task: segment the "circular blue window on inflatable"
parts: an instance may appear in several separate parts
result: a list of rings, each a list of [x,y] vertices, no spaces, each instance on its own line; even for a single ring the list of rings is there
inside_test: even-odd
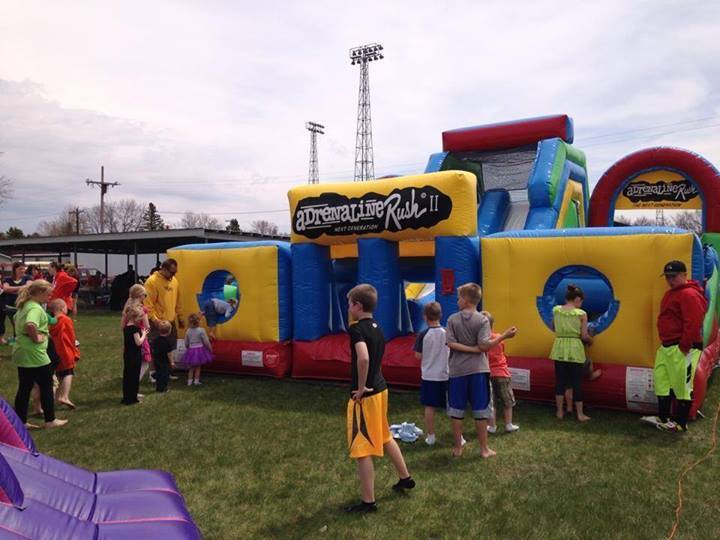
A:
[[[241,298],[241,294],[237,280],[228,270],[217,270],[210,273],[204,280],[201,292],[196,295],[199,307],[204,314],[209,325],[213,321],[219,324],[223,324],[232,318],[237,311]]]
[[[537,306],[539,314],[548,328],[552,329],[553,316],[552,312],[553,306],[565,304],[565,295],[568,285],[572,284],[581,288],[584,293],[584,301],[582,307],[588,314],[589,328],[594,335],[601,333],[611,325],[618,313],[621,303],[615,299],[611,282],[604,274],[592,267],[581,265],[572,265],[561,268],[550,275],[544,287],[542,296],[537,297]]]

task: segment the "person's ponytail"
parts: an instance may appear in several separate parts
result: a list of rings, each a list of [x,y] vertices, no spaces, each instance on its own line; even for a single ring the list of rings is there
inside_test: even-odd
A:
[[[578,298],[584,299],[584,293],[581,288],[573,284],[568,284],[565,297],[566,301],[572,301]]]
[[[50,283],[44,280],[35,280],[29,285],[24,287],[19,291],[17,299],[15,303],[16,307],[20,309],[28,302],[40,294],[51,290],[52,287]]]

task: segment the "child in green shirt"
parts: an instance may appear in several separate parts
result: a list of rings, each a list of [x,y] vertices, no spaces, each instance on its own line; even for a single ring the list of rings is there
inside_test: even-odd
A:
[[[18,311],[15,317],[17,340],[13,348],[12,358],[17,367],[19,383],[15,401],[15,409],[20,419],[30,427],[37,427],[27,424],[28,403],[33,386],[38,384],[46,428],[64,426],[68,420],[55,419],[52,370],[50,359],[47,353],[49,332],[48,325],[48,316],[43,306],[49,299],[52,286],[46,280],[36,280],[20,291],[16,303]]]
[[[588,320],[587,313],[581,309],[584,298],[583,290],[574,285],[568,285],[565,298],[567,303],[553,307],[553,325],[556,335],[550,355],[551,359],[555,361],[555,380],[556,416],[561,420],[564,416],[564,401],[567,406],[567,410],[572,411],[573,399],[577,413],[577,419],[582,422],[591,419],[583,412],[583,399],[581,385],[586,357],[584,345],[592,343],[592,338],[588,332]]]

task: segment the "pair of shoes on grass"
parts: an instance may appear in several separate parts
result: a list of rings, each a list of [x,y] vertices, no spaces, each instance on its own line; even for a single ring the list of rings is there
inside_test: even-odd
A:
[[[361,501],[361,502],[344,508],[345,512],[350,513],[372,513],[377,511],[377,506],[375,501],[369,502]],[[414,488],[416,484],[414,480],[410,475],[406,478],[400,479],[397,483],[392,486],[392,489],[397,492],[401,493]]]
[[[657,416],[641,416],[641,421],[649,423],[655,426],[658,430],[674,433],[681,433],[689,431],[686,426],[684,427],[677,423],[669,419],[664,423],[661,418]]]
[[[425,441],[427,445],[432,446],[436,444],[436,436],[433,432],[433,434],[429,434],[426,436]],[[461,441],[462,446],[466,445],[467,441],[462,436]]]
[[[507,433],[511,433],[519,430],[520,428],[519,426],[511,423],[509,423],[505,425],[505,432]],[[497,434],[498,430],[497,426],[491,426],[487,425],[487,431],[492,434]]]

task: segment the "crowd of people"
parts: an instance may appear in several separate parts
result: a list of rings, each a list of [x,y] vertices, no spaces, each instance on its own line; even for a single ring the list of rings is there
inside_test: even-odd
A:
[[[4,279],[0,288],[0,337],[2,345],[12,345],[12,358],[18,372],[18,388],[15,399],[15,409],[22,421],[30,428],[41,427],[27,421],[31,400],[34,412],[44,417],[44,428],[64,426],[68,420],[55,417],[57,405],[73,410],[75,405],[70,396],[76,365],[80,358],[80,345],[75,334],[74,320],[76,316],[79,279],[76,269],[57,262],[50,263],[47,276],[37,268],[17,262],[12,265],[11,275]],[[140,381],[147,372],[159,393],[168,392],[170,379],[178,379],[172,372],[177,341],[177,326],[184,327],[180,309],[176,260],[168,259],[158,266],[145,283],[131,285],[122,311],[121,324],[123,347],[122,403],[128,405],[141,402],[144,396],[138,392]],[[186,331],[184,363],[188,368],[188,386],[200,385],[201,366],[212,360],[212,344],[200,325],[202,314],[192,314],[189,318],[190,328]],[[12,329],[11,336],[6,340],[6,318]]]
[[[500,333],[493,332],[493,315],[478,308],[483,295],[479,284],[469,283],[458,287],[457,302],[459,310],[448,318],[445,329],[441,326],[442,312],[439,302],[429,302],[423,310],[428,329],[418,334],[413,350],[421,365],[420,401],[424,409],[428,445],[436,445],[435,410],[444,409],[451,420],[453,457],[460,458],[464,450],[463,422],[469,403],[482,458],[497,455],[489,446],[489,434],[497,433],[496,411],[502,410],[505,432],[511,433],[521,429],[512,419],[515,403],[504,343],[519,331],[513,326]],[[18,388],[15,400],[15,412],[28,426],[28,406],[32,394],[48,428],[65,425],[68,420],[55,418],[55,404],[75,408],[70,396],[75,367],[81,356],[72,317],[79,281],[59,263],[50,264],[48,279],[17,262],[0,290],[4,316],[9,313],[14,337],[12,357],[18,371]],[[380,367],[385,347],[384,333],[373,316],[378,300],[374,286],[361,283],[347,293],[350,320],[351,390],[346,417],[349,456],[357,460],[362,501],[346,509],[352,512],[375,512],[373,457],[388,454],[400,479],[392,488],[400,492],[415,487],[400,449],[392,437],[387,417],[388,389]],[[658,401],[658,415],[644,418],[667,432],[687,432],[694,376],[702,349],[702,327],[707,304],[702,285],[688,278],[685,263],[671,260],[662,270],[669,288],[662,299],[657,324],[660,343],[654,366],[654,386]],[[159,394],[168,392],[173,375],[178,328],[184,328],[175,259],[167,259],[143,283],[130,286],[121,319],[123,348],[122,405],[141,403],[140,382],[147,372]],[[556,336],[547,357],[554,361],[556,416],[561,420],[572,413],[579,422],[589,422],[583,406],[582,382],[585,377],[595,381],[603,372],[593,366],[586,351],[594,341],[587,313],[583,310],[584,292],[576,285],[568,285],[564,304],[553,307],[553,330]],[[215,300],[203,304],[203,312],[190,314],[184,340],[183,364],[188,368],[187,386],[200,385],[201,368],[213,359],[214,330],[220,316],[227,317],[238,303]],[[203,317],[212,331],[210,338],[201,326]],[[675,418],[671,418],[672,399],[677,401]]]
[[[420,403],[424,408],[427,445],[436,445],[435,410],[444,410],[450,418],[453,437],[452,456],[460,458],[467,442],[463,436],[463,421],[469,404],[476,430],[480,455],[487,459],[497,454],[489,445],[489,434],[497,432],[496,411],[502,409],[506,433],[512,433],[520,429],[513,421],[514,397],[511,384],[511,376],[504,350],[504,341],[515,336],[519,329],[511,327],[501,333],[492,332],[493,318],[489,312],[477,310],[483,293],[479,284],[469,283],[458,287],[458,311],[447,319],[446,328],[441,327],[442,310],[438,302],[430,302],[423,309],[428,329],[418,334],[414,347],[415,354],[421,363]],[[348,293],[349,313],[354,322],[349,328],[351,361],[351,394],[347,407],[346,419],[349,454],[357,463],[361,500],[345,511],[364,513],[376,511],[373,457],[381,457],[387,453],[398,475],[398,482],[392,486],[396,492],[414,488],[416,483],[410,474],[400,449],[392,436],[387,417],[389,391],[381,370],[385,341],[381,328],[373,316],[378,301],[376,289],[369,284],[359,284]],[[657,328],[661,344],[657,352],[654,370],[655,392],[658,399],[658,416],[644,418],[666,432],[685,432],[691,405],[694,375],[702,349],[702,325],[707,303],[702,286],[687,277],[687,268],[682,261],[669,261],[662,272],[669,287],[662,300],[657,321]],[[560,421],[572,413],[580,423],[590,421],[583,408],[582,379],[596,380],[603,372],[594,367],[585,349],[594,343],[588,315],[582,308],[585,293],[576,285],[568,285],[564,303],[553,308],[554,343],[547,356],[554,361],[556,416]],[[675,419],[670,418],[672,399],[677,401]]]

